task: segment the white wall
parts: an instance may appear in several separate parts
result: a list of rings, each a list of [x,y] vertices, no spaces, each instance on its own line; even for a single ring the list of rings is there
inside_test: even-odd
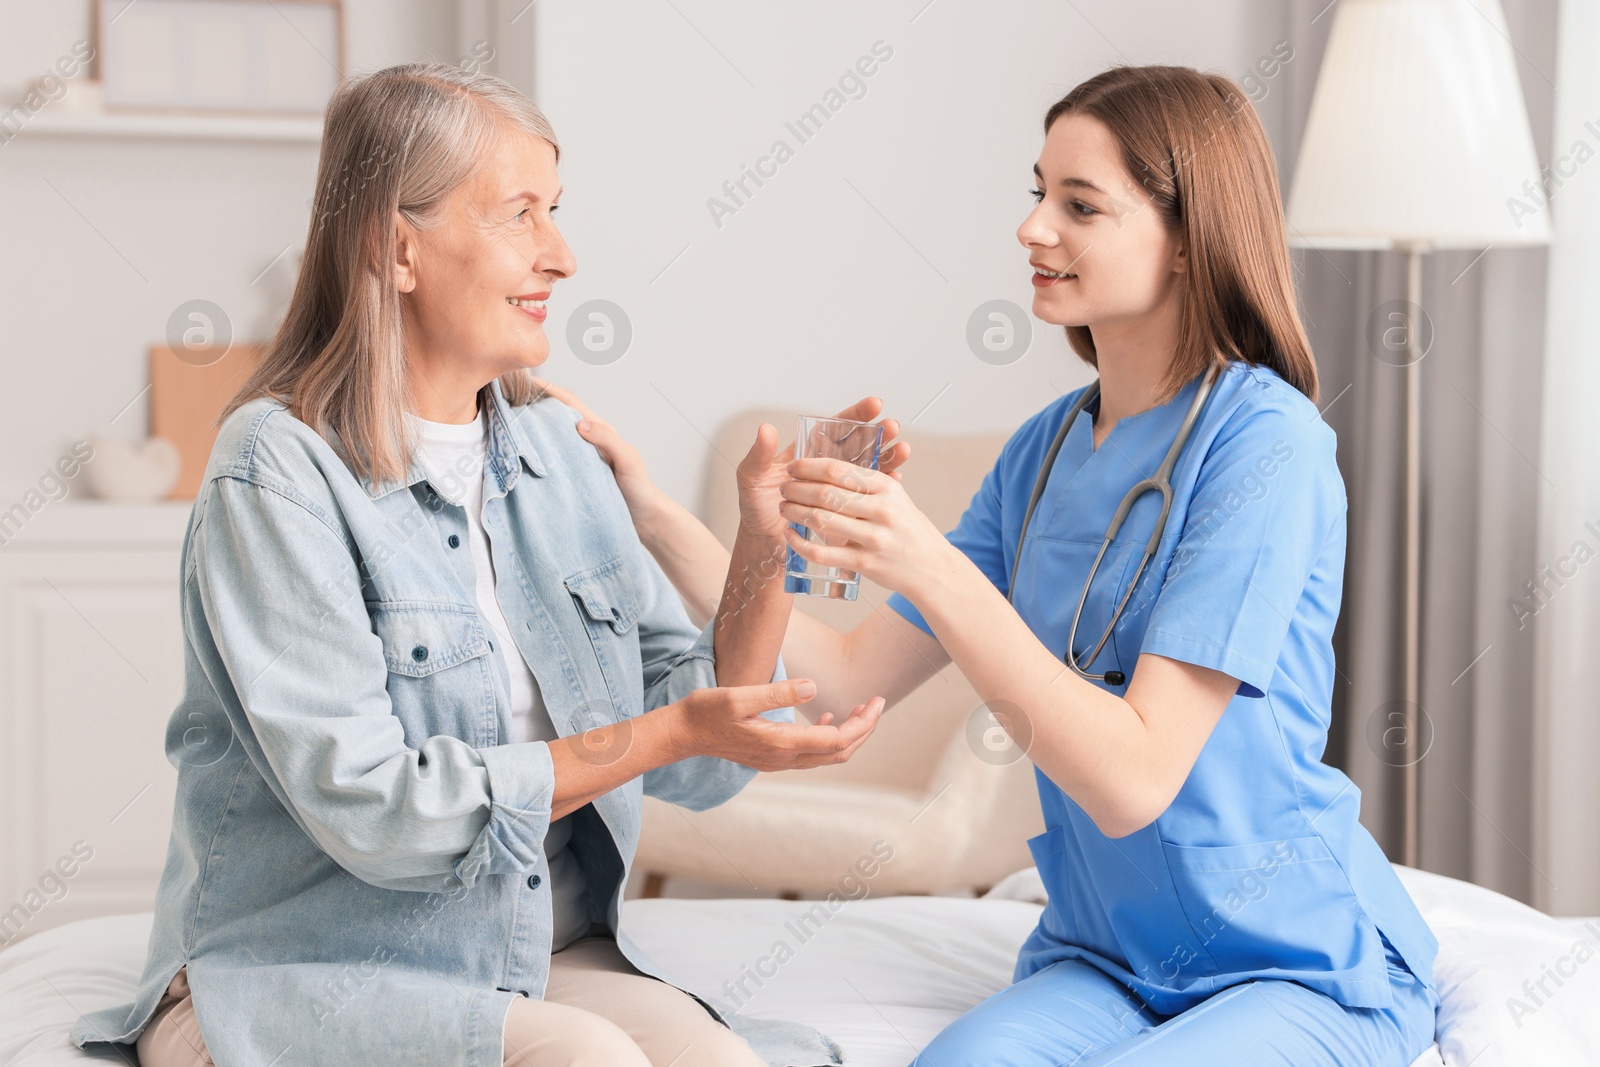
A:
[[[1037,324],[1028,355],[1009,367],[984,364],[966,346],[966,320],[979,304],[998,297],[1029,307],[1028,267],[1014,231],[1027,211],[1044,110],[1075,84],[1113,62],[1174,62],[1239,74],[1291,33],[1277,24],[1276,5],[1240,0],[974,4],[952,0],[824,1],[796,5],[721,5],[699,0],[618,0],[603,4],[539,0],[536,91],[562,142],[563,222],[580,268],[553,296],[551,377],[573,387],[644,448],[658,481],[684,500],[697,501],[710,437],[721,420],[740,408],[781,402],[825,414],[871,391],[918,429],[1007,429],[1090,376],[1056,331]],[[573,358],[562,329],[573,306],[593,298],[610,299],[630,315],[635,333],[631,349],[614,364],[596,367]],[[880,39],[894,54],[807,144],[785,129]],[[796,151],[719,229],[705,202],[781,138]],[[1270,83],[1262,110],[1271,115],[1278,97]]]
[[[1031,351],[1011,367],[982,364],[965,344],[966,319],[980,302],[1003,297],[1027,308],[1031,289],[1014,229],[1026,211],[1043,110],[1075,83],[1112,62],[1179,62],[1240,74],[1289,34],[1270,0],[1089,0],[975,5],[954,0],[826,1],[790,6],[715,4],[703,0],[539,0],[510,30],[536,35],[537,91],[563,142],[564,226],[580,261],[579,275],[555,290],[550,375],[574,387],[644,447],[659,480],[679,498],[697,502],[715,425],[741,407],[784,402],[822,413],[872,391],[919,429],[1009,429],[1056,395],[1088,380],[1058,332],[1036,327]],[[145,385],[146,353],[179,303],[201,297],[223,306],[243,339],[263,338],[281,313],[291,280],[285,263],[251,283],[284,247],[303,240],[316,157],[315,145],[23,137],[0,147],[0,509],[16,499],[78,438],[100,428],[132,437],[144,433],[144,402],[107,424]],[[515,16],[524,0],[347,0],[347,56],[356,70],[422,58],[456,61],[470,26]],[[88,4],[0,0],[0,99],[9,100],[88,32]],[[630,315],[636,335],[625,357],[606,367],[578,362],[563,335],[573,307],[593,297],[613,300]],[[880,39],[894,54],[806,145],[784,129]],[[783,137],[797,152],[737,213],[715,226],[705,202]],[[1277,98],[1271,88],[1262,108],[1271,120]]]
[[[162,340],[168,315],[181,303],[201,297],[217,303],[230,316],[237,340],[263,338],[281,315],[293,280],[288,257],[253,284],[285,246],[304,242],[317,155],[317,144],[42,136],[25,132],[0,148],[0,512],[11,506],[79,438],[97,430],[134,438],[145,433],[146,403],[138,401],[112,426],[111,421],[147,384],[147,347]],[[427,1],[346,0],[347,62],[355,70],[437,55],[446,62],[458,60],[455,15],[449,6]],[[10,102],[89,33],[89,4],[0,0],[0,100]]]

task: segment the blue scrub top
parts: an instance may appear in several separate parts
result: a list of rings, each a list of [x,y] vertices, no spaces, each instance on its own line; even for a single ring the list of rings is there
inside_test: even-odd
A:
[[[1346,500],[1332,433],[1311,401],[1271,369],[1232,360],[1220,377],[1172,475],[1173,503],[1161,543],[1091,673],[1121,670],[1131,678],[1140,653],[1152,653],[1226,672],[1241,683],[1174,802],[1154,823],[1124,838],[1110,839],[1043,773],[1035,769],[1047,831],[1028,842],[1049,893],[1049,905],[1019,954],[1014,981],[1064,958],[1082,958],[1124,982],[1159,1013],[1180,1013],[1230,985],[1256,977],[1298,981],[1350,1007],[1391,1007],[1383,935],[1429,986],[1438,943],[1358,815],[1359,791],[1342,772],[1323,763],[1335,670],[1332,640],[1342,594]],[[1088,407],[1067,435],[1030,526],[1013,597],[1015,609],[1042,643],[1060,658],[1085,579],[1119,502],[1135,482],[1156,473],[1199,387],[1198,375],[1168,403],[1120,420],[1095,450]],[[1040,465],[1079,389],[1035,415],[1009,440],[949,539],[1006,593],[1021,524]],[[1148,491],[1134,506],[1097,572],[1077,633],[1080,664],[1099,639],[1156,525],[1161,495]],[[916,606],[896,593],[888,603],[931,634]]]

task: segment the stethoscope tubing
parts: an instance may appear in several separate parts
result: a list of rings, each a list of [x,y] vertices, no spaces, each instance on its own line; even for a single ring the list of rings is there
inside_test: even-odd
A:
[[[1076,633],[1093,579],[1104,556],[1134,505],[1144,493],[1154,489],[1162,494],[1161,512],[1137,569],[1112,614],[1109,624],[1085,662],[1093,663],[1104,647],[1150,560],[1154,557],[1167,525],[1173,494],[1170,478],[1179,457],[1208,399],[1221,368],[1217,365],[1207,370],[1183,421],[1156,474],[1137,483],[1125,494],[1108,528],[1083,586],[1070,629],[1063,658],[1067,666],[1086,680],[1106,681],[1112,685],[1121,685],[1127,679],[1121,671],[1092,674],[1081,667],[1074,651]],[[1100,393],[1099,379],[1087,387],[1066,416],[1041,464],[1019,532],[1007,594],[1008,603],[1012,600],[1028,529],[1048,481],[1058,454],[1077,416]]]

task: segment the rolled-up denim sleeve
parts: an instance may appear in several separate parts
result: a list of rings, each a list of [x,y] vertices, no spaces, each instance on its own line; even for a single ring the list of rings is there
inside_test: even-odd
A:
[[[716,616],[697,633],[673,586],[642,545],[635,557],[634,572],[641,577],[643,605],[638,623],[644,679],[644,711],[649,711],[683,699],[696,689],[716,687],[714,637],[718,623]],[[735,796],[758,773],[752,768],[716,757],[696,756],[646,772],[643,783],[644,793],[692,810],[703,810],[720,805]],[[784,707],[761,713],[773,722],[794,723],[794,708]],[[772,682],[787,679],[781,655],[776,658]]]
[[[361,880],[385,888],[432,892],[474,884],[481,875],[520,871],[537,864],[550,818],[555,779],[548,746],[541,741],[479,749],[453,736],[430,736],[417,748],[408,747],[401,722],[392,712],[384,651],[363,601],[360,565],[341,531],[288,487],[223,476],[205,487],[185,588],[186,623],[217,697],[263,779],[306,833],[338,864]]]

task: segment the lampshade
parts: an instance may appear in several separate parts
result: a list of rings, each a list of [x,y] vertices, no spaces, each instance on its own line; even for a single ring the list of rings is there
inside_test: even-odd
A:
[[[1337,8],[1292,183],[1287,212],[1292,245],[1334,248],[1388,248],[1410,244],[1450,248],[1543,244],[1551,240],[1546,195],[1518,79],[1513,52],[1499,0],[1342,0]]]

